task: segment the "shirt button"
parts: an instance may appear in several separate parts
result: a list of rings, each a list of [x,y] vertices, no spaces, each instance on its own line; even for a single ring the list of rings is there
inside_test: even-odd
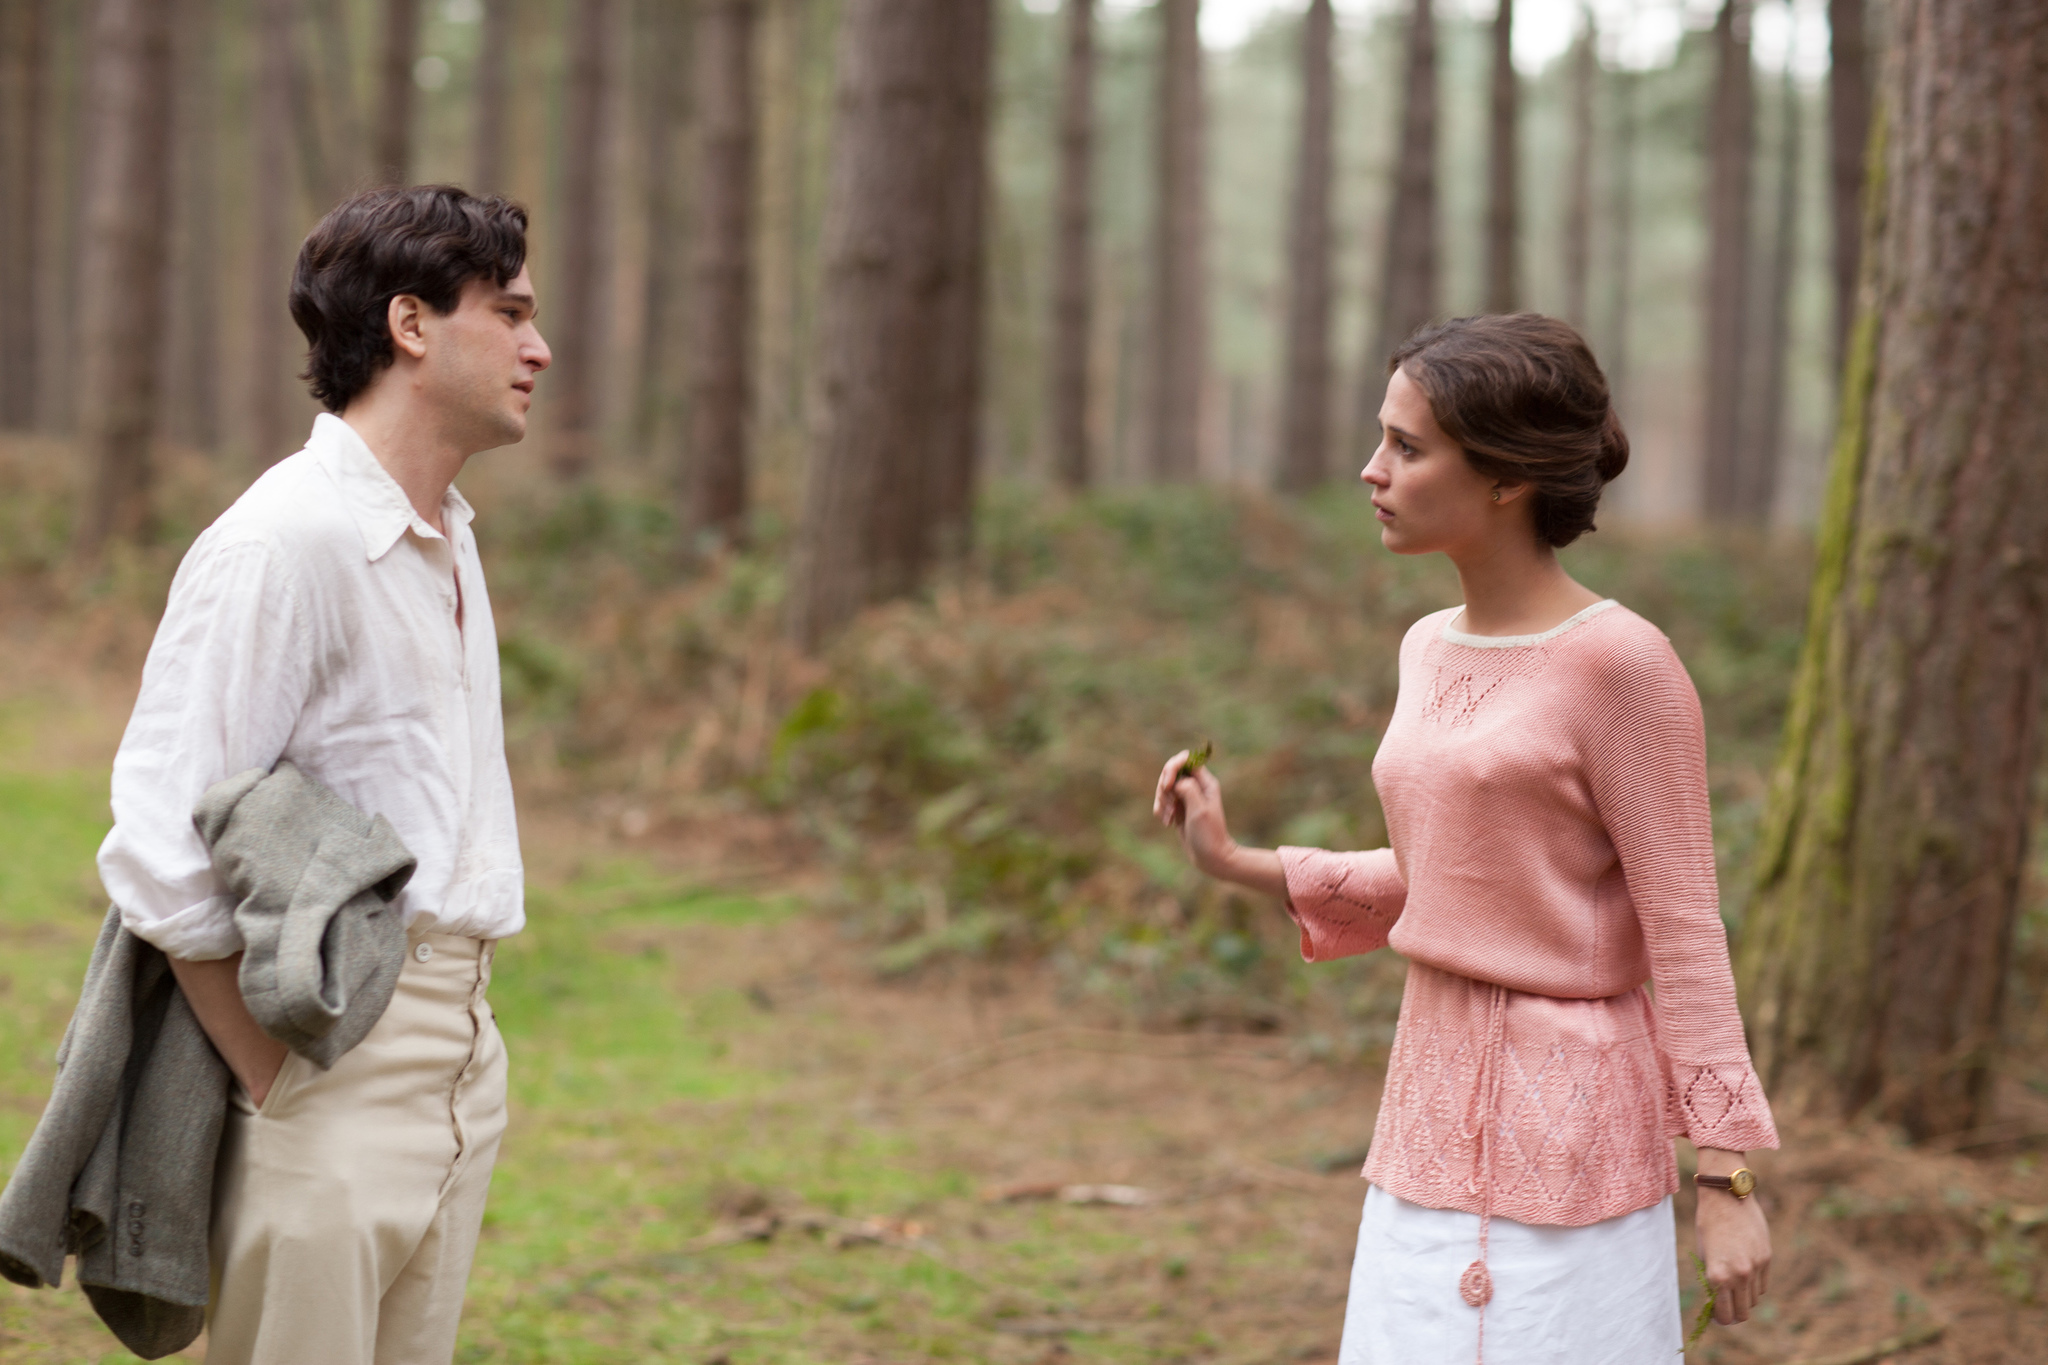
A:
[[[416,945],[413,951],[414,958],[421,963],[429,962],[434,952],[430,943],[422,942]]]

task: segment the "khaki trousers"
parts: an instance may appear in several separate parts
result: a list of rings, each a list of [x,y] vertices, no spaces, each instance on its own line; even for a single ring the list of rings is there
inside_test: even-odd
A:
[[[219,1165],[211,1249],[214,1282],[206,1358],[210,1365],[448,1365],[454,1352],[463,1298],[506,1114],[506,1054],[486,998],[492,945],[478,939],[415,933],[390,1006],[366,1038],[326,1072],[292,1053],[259,1110],[236,1085]]]

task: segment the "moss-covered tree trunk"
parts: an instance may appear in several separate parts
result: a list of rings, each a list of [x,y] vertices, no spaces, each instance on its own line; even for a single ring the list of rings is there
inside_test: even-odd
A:
[[[2044,662],[2048,660],[2048,505],[2038,478],[2048,451],[2048,0],[1897,0],[1874,130],[1861,306],[1845,369],[1843,418],[1824,517],[1807,642],[1765,820],[1758,880],[1739,955],[1759,1060],[1781,1096],[1898,1121],[1916,1136],[1965,1129],[1984,1121],[2038,760]]]

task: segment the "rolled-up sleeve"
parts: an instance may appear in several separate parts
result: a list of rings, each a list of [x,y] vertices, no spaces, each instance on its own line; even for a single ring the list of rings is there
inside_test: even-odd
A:
[[[216,781],[251,768],[270,769],[284,752],[304,704],[313,667],[305,620],[291,570],[273,545],[258,539],[215,540],[203,535],[180,566],[144,669],[139,696],[116,757],[112,777],[113,827],[98,853],[98,867],[103,885],[131,931],[175,958],[202,960],[227,957],[244,946],[191,814],[201,794]]]
[[[1335,852],[1321,849],[1283,847],[1278,850],[1286,880],[1289,913],[1300,929],[1302,959],[1312,962],[1368,953],[1383,947],[1406,902],[1406,887],[1391,848],[1362,852]]]

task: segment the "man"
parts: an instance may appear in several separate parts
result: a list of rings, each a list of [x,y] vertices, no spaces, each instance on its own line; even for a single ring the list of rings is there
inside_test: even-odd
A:
[[[305,448],[269,469],[195,544],[180,567],[112,773],[114,826],[98,856],[102,879],[130,931],[167,953],[185,996],[236,1079],[216,1186],[207,1359],[215,1365],[407,1365],[449,1361],[505,1112],[505,1054],[485,996],[494,941],[523,928],[523,876],[503,740],[496,639],[465,500],[451,485],[471,454],[522,439],[536,376],[550,364],[524,262],[526,213],[516,205],[443,186],[367,191],[332,210],[301,247],[289,305],[310,346],[306,380],[324,407]],[[325,1072],[263,1033],[242,1001],[236,975],[242,945],[191,812],[209,784],[286,759],[364,812],[386,816],[419,863],[400,899],[410,950],[391,1003],[369,1036]]]

